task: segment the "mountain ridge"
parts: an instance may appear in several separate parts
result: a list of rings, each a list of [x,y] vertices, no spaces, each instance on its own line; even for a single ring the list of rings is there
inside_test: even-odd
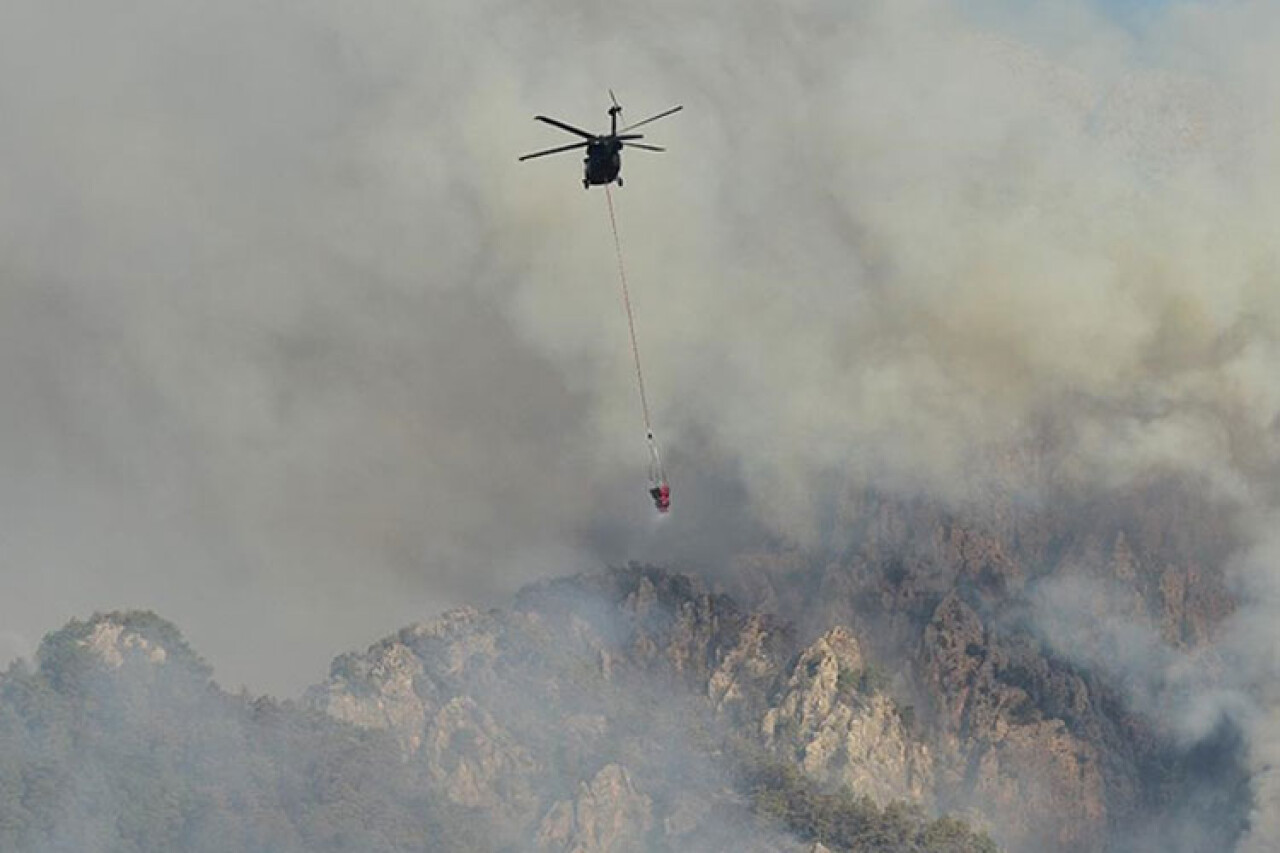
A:
[[[0,733],[21,758],[0,763],[0,839],[16,850],[59,850],[55,828],[104,811],[101,800],[66,795],[84,771],[64,742],[90,743],[94,777],[113,778],[121,768],[102,764],[104,755],[133,767],[140,720],[168,734],[146,748],[165,757],[159,776],[184,795],[147,788],[183,818],[175,832],[192,832],[191,803],[223,820],[228,795],[205,796],[229,784],[238,758],[272,789],[236,795],[281,813],[266,836],[266,850],[407,850],[423,838],[459,850],[799,850],[822,843],[830,850],[988,850],[992,843],[947,812],[992,833],[1009,850],[1143,849],[1129,841],[1136,826],[1153,826],[1198,789],[1186,782],[1206,766],[1244,790],[1238,734],[1226,728],[1216,737],[1221,751],[1186,752],[1130,707],[1105,677],[1062,659],[1020,626],[1017,608],[1000,618],[980,588],[955,586],[915,616],[919,636],[895,659],[882,654],[873,623],[852,619],[808,636],[786,619],[747,607],[703,580],[650,566],[631,566],[531,584],[504,610],[455,609],[334,658],[328,677],[294,701],[226,694],[175,627],[149,612],[99,614],[46,636],[33,670],[21,663],[0,677]],[[948,551],[969,566],[1010,564],[1013,559],[966,531]],[[34,767],[56,765],[54,812],[28,807]],[[214,783],[204,778],[209,751],[222,754]],[[313,790],[303,781],[318,771],[336,787]],[[912,570],[892,566],[885,575],[908,585]],[[1218,797],[1209,804],[1235,815],[1240,807]],[[1228,840],[1241,831],[1242,817],[1219,831]],[[273,759],[260,767],[246,746]]]
[[[838,672],[858,661],[855,639],[836,631],[804,658],[784,622],[745,610],[686,576],[635,567],[542,584],[525,590],[510,611],[459,609],[402,629],[362,652],[335,657],[329,678],[295,701],[225,693],[172,624],[144,611],[101,613],[46,636],[34,670],[22,662],[0,677],[0,742],[14,747],[0,764],[0,841],[13,850],[221,849],[334,850],[488,849],[493,850],[805,850],[822,843],[829,849],[994,850],[960,821],[933,819],[886,783],[874,798],[838,786],[854,758],[812,746],[832,731],[848,739],[852,718],[883,721],[893,705],[877,692],[855,702],[858,687]],[[773,712],[769,738],[757,729],[777,677],[788,672],[787,700]],[[815,773],[796,772],[796,750],[809,749]],[[245,807],[251,811],[233,833],[225,827]],[[101,779],[100,787],[86,793],[84,778]],[[40,799],[42,769],[54,768]],[[132,776],[141,765],[148,770],[145,785]],[[814,695],[814,663],[824,695]]]

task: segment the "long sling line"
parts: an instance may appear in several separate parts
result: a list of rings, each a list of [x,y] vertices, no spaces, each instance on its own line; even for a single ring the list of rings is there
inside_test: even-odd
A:
[[[605,185],[605,189],[619,272],[623,301],[627,317],[634,360],[638,390],[643,414],[646,435],[650,443],[654,441],[635,329],[633,313],[629,293],[613,202],[609,185]]]

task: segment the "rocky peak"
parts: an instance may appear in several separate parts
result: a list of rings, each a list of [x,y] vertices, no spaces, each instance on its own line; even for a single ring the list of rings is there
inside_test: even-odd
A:
[[[335,660],[329,680],[309,690],[304,699],[308,704],[336,718],[365,728],[390,730],[395,734],[402,748],[411,755],[420,748],[428,712],[434,702],[422,693],[428,693],[423,662],[410,647],[398,640],[373,647],[365,656],[345,655]]]
[[[641,853],[649,848],[645,840],[654,823],[652,801],[650,797],[638,791],[625,767],[610,763],[600,770],[590,782],[581,783],[575,799],[559,801],[551,808],[543,820],[538,833],[537,844],[539,851],[573,853]]]
[[[800,654],[785,685],[786,698],[796,702],[796,711],[806,720],[815,720],[826,716],[841,700],[841,690],[856,689],[856,681],[865,675],[862,654],[857,640],[843,627],[837,627],[826,632]]]
[[[432,671],[443,677],[458,677],[471,667],[486,668],[498,655],[498,643],[504,627],[496,613],[483,613],[471,607],[462,607],[447,612],[429,623],[413,625],[400,632],[399,639],[425,660],[430,661]]]
[[[578,626],[577,632],[581,637],[583,620],[590,626],[592,638],[603,645],[606,664],[611,667],[622,657],[634,669],[676,678],[701,691],[716,671],[724,669],[719,690],[726,690],[739,665],[745,666],[741,673],[746,682],[754,682],[762,669],[777,664],[770,658],[784,655],[791,640],[791,629],[782,619],[743,611],[726,595],[711,593],[697,579],[655,568],[634,565],[600,574],[585,575],[538,584],[523,590],[517,598],[517,613],[538,616],[549,621],[561,620]]]
[[[168,656],[163,646],[156,643],[134,630],[130,630],[125,624],[104,619],[95,625],[89,636],[79,642],[95,654],[108,666],[118,668],[124,664],[126,655],[136,659],[143,659],[152,664],[163,664]]]
[[[197,683],[208,682],[212,671],[190,648],[174,625],[147,611],[98,613],[86,621],[74,620],[64,628],[45,637],[36,655],[40,670],[54,684],[63,688],[83,687],[83,679],[97,672],[121,671],[149,680],[161,674],[190,679]]]
[[[307,691],[304,702],[339,719],[369,728],[392,730],[408,753],[415,752],[421,746],[424,727],[432,714],[452,697],[466,692],[475,681],[493,677],[495,664],[502,654],[499,647],[511,626],[493,613],[483,613],[467,606],[446,612],[430,622],[411,625],[360,653],[341,655],[331,664],[329,680]]]

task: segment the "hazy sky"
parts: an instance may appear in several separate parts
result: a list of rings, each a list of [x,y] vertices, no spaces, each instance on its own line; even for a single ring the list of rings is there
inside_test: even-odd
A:
[[[854,478],[962,497],[1001,449],[1032,440],[1047,419],[1062,426],[1061,460],[1074,474],[1110,482],[1153,464],[1194,470],[1240,501],[1269,504],[1280,396],[1280,293],[1276,253],[1280,15],[1271,4],[1107,4],[904,0],[629,4],[609,8],[566,2],[189,2],[8,0],[0,10],[0,659],[32,652],[43,632],[96,610],[146,606],[175,621],[228,685],[289,692],[321,678],[332,656],[459,603],[496,604],[523,582],[631,558],[695,565],[742,547],[763,530],[805,539],[823,478]],[[612,86],[632,121],[680,102],[686,111],[644,129],[667,153],[627,152],[617,204],[657,428],[671,464],[676,512],[659,523],[643,494],[645,453],[602,190],[582,191],[577,156],[516,163],[519,154],[573,140],[530,118],[540,112],[602,128]]]

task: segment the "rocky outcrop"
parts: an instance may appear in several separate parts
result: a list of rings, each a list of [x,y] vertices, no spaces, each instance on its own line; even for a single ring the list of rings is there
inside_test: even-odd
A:
[[[415,753],[422,745],[425,732],[434,716],[449,700],[494,677],[500,642],[512,631],[509,622],[467,607],[448,611],[431,622],[412,625],[371,647],[365,654],[346,654],[333,661],[329,680],[309,690],[304,698],[307,704],[334,717],[367,728],[391,730],[408,753]]]
[[[845,629],[836,627],[822,636],[799,656],[774,706],[763,717],[761,727],[766,745],[776,753],[795,757],[806,773],[835,787],[845,786],[882,804],[904,798],[928,803],[932,797],[932,761],[928,749],[912,737],[897,703],[884,693],[883,676],[864,660],[857,640]]]
[[[1003,835],[1018,849],[1089,851],[1103,848],[1108,824],[1107,793],[1096,748],[1071,734],[1061,720],[1041,720],[1019,725],[998,712],[987,727],[974,731],[961,747],[971,763],[966,785],[973,800],[984,803],[986,813],[1001,816]]]
[[[934,696],[942,715],[943,729],[959,733],[965,726],[965,712],[977,682],[977,674],[984,664],[987,648],[987,637],[982,618],[960,596],[952,593],[937,606],[933,618],[925,629],[921,646],[922,676],[929,695]]]
[[[346,656],[335,663],[334,670],[329,681],[309,693],[307,699],[313,706],[340,720],[370,729],[386,729],[395,733],[404,751],[413,754],[421,747],[430,704],[418,693],[420,680],[426,675],[422,661],[404,642],[394,641],[371,651],[364,662],[354,656]]]
[[[543,583],[523,591],[510,612],[456,609],[333,662],[330,677],[296,704],[224,696],[173,627],[150,614],[103,614],[50,634],[40,648],[37,671],[0,675],[0,698],[19,710],[0,724],[40,708],[76,707],[50,716],[100,737],[121,720],[145,720],[159,706],[174,720],[167,743],[182,753],[186,737],[217,736],[250,752],[264,742],[287,771],[265,788],[329,816],[297,849],[322,848],[329,831],[385,840],[381,849],[404,849],[396,839],[436,838],[442,849],[805,851],[851,849],[885,831],[900,845],[966,851],[991,849],[961,822],[929,822],[923,809],[974,814],[1014,852],[1074,853],[1113,847],[1128,826],[1159,827],[1184,803],[1204,815],[1205,838],[1231,840],[1247,816],[1228,793],[1245,789],[1237,734],[1226,724],[1215,747],[1187,754],[1133,710],[1106,677],[1062,653],[1041,611],[1056,610],[1079,637],[1079,623],[1063,606],[1143,625],[1152,643],[1191,644],[1216,625],[1221,578],[1157,526],[1125,522],[1123,531],[1067,538],[1019,517],[1013,503],[985,527],[961,523],[932,508],[871,507],[847,559],[813,572],[818,581],[780,583],[760,567],[750,579],[783,607],[812,602],[800,627],[742,606],[690,578],[640,566]],[[181,729],[211,701],[234,723]],[[313,767],[290,751],[302,731],[325,757]],[[236,782],[240,771],[211,761],[208,770]],[[397,799],[392,821],[382,820],[379,803]],[[130,734],[130,748],[151,749],[150,740]],[[1039,567],[1054,560],[1060,574],[1048,579]],[[793,551],[787,570],[808,571]]]
[[[196,691],[211,680],[212,670],[187,644],[176,627],[153,613],[144,611],[121,611],[95,615],[86,621],[74,620],[62,629],[46,635],[36,655],[41,671],[60,687],[70,689],[87,689],[113,672],[127,670],[131,689],[144,691],[159,682],[179,682]]]
[[[731,646],[717,651],[718,663],[707,682],[707,693],[717,713],[737,723],[754,719],[762,711],[767,691],[780,670],[780,652],[790,638],[778,625],[777,620],[763,614],[753,614],[743,622],[735,640]]]
[[[461,806],[484,810],[505,823],[521,823],[537,806],[538,799],[534,791],[533,778],[539,767],[530,752],[497,723],[492,715],[467,696],[449,700],[434,716],[427,727],[422,757],[429,774],[451,802]]]
[[[927,809],[970,810],[983,816],[1011,849],[1071,853],[1104,847],[1115,828],[1144,807],[1144,781],[1159,764],[1163,741],[1104,684],[1056,657],[1025,629],[1016,602],[1036,582],[1017,553],[992,530],[975,531],[935,516],[934,534],[907,553],[895,553],[893,539],[910,531],[887,516],[876,520],[860,576],[830,567],[822,584],[826,617],[873,604],[877,611],[816,632],[808,646],[797,645],[795,629],[776,617],[748,611],[687,577],[639,567],[543,583],[522,591],[511,613],[457,610],[335,661],[330,679],[307,694],[308,704],[336,718],[394,734],[407,761],[415,762],[449,802],[480,815],[507,839],[538,837],[546,849],[594,849],[590,844],[625,843],[593,815],[614,814],[663,849],[744,842],[725,815],[745,808],[726,784],[724,738],[737,738],[798,769],[820,790],[848,790],[882,805],[905,799]],[[1102,578],[1132,606],[1147,611],[1149,580],[1141,552],[1123,538],[1097,537],[1087,547]],[[1025,547],[1048,548],[1046,537],[1030,530]],[[915,632],[906,653],[890,651]],[[682,795],[667,796],[677,778]]]
[[[1184,750],[1152,712],[1151,688],[1125,667],[1141,666],[1135,653],[1118,662],[1093,628],[1119,625],[1115,638],[1137,631],[1158,658],[1177,659],[1212,643],[1235,606],[1223,570],[1241,542],[1229,507],[1196,481],[1155,474],[1118,489],[1086,488],[1056,471],[1037,487],[1016,486],[947,503],[851,488],[836,508],[829,536],[840,556],[782,548],[738,558],[728,584],[746,604],[764,604],[797,621],[809,637],[841,625],[856,631],[865,656],[895,671],[895,695],[914,708],[920,739],[931,746],[934,794],[942,808],[983,811],[1012,850],[1090,850],[1116,843],[1138,819],[1156,823],[1170,821],[1181,806],[1203,801],[1201,786],[1237,778],[1237,771],[1209,762],[1199,782]],[[1075,615],[1061,612],[1047,592],[1074,594]],[[1244,800],[1232,788],[1224,797],[1238,809]]]
[[[621,657],[630,669],[655,673],[678,680],[700,692],[707,691],[710,680],[719,672],[714,691],[721,700],[736,690],[754,693],[776,672],[776,666],[790,650],[792,637],[789,624],[773,616],[745,611],[726,595],[710,593],[701,583],[689,577],[651,569],[635,569],[557,580],[527,588],[518,595],[516,613],[551,620],[577,621],[577,637],[607,654],[606,669]]]
[[[1108,794],[1096,745],[1070,731],[1063,719],[1047,716],[1041,691],[1045,690],[991,634],[976,611],[954,593],[941,602],[924,634],[920,663],[925,682],[932,688],[942,725],[946,788],[967,798],[989,815],[999,815],[1004,837],[1016,849],[1094,850],[1102,846],[1108,823]],[[1068,697],[1057,699],[1082,718],[1088,715],[1087,692],[1082,682],[1076,682]],[[1112,803],[1123,809],[1127,804],[1121,799]]]
[[[87,637],[79,642],[99,658],[106,665],[117,668],[123,665],[127,656],[133,658],[140,658],[152,664],[162,664],[167,660],[168,654],[163,646],[149,639],[121,622],[114,621],[111,617],[104,617],[92,623],[92,628]]]
[[[350,723],[394,733],[408,761],[417,762],[450,803],[484,814],[513,838],[535,830],[543,849],[626,849],[638,825],[674,849],[693,843],[743,845],[740,829],[723,817],[744,807],[721,770],[689,756],[716,752],[725,736],[745,737],[799,763],[814,780],[837,788],[845,786],[882,804],[901,798],[931,803],[931,759],[851,631],[832,629],[796,656],[792,629],[774,616],[744,612],[726,596],[711,593],[686,577],[644,568],[547,583],[524,591],[512,614],[454,610],[434,622],[412,626],[367,650],[335,660],[330,679],[306,694],[310,706]],[[584,779],[574,795],[546,801],[548,779]],[[669,790],[672,774],[682,780],[682,795],[652,802],[637,790]],[[767,849],[787,848],[783,838]]]
[[[582,782],[575,799],[557,802],[543,819],[537,835],[537,849],[546,853],[641,853],[649,849],[647,837],[654,825],[652,799],[636,789],[626,769],[618,764],[610,764],[601,769],[590,783]]]

